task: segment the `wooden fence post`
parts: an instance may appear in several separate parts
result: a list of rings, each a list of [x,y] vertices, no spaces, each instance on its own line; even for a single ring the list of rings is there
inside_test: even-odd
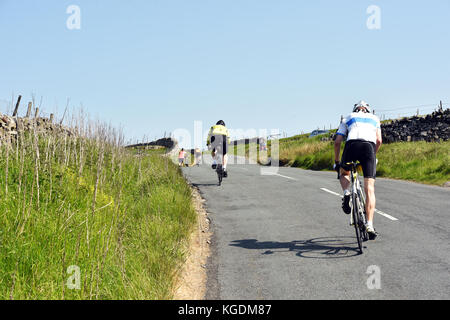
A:
[[[18,110],[22,96],[20,95],[19,94],[18,98],[14,111],[12,116],[14,117],[17,116]]]
[[[32,102],[29,102],[28,104],[27,115],[26,113],[26,118],[29,118],[31,114],[31,112]]]

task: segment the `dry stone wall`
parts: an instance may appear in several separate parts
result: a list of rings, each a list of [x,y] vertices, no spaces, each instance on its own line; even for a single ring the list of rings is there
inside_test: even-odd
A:
[[[382,125],[383,142],[388,143],[404,141],[425,141],[429,142],[442,141],[446,141],[450,139],[450,109],[440,110],[428,115],[422,117],[418,116],[393,121]]]
[[[71,135],[75,132],[59,124],[53,123],[52,119],[40,117],[36,118],[22,118],[14,117],[7,115],[0,114],[0,142],[5,142],[7,143],[14,140],[20,132],[24,132],[29,131],[35,132],[39,134],[54,133]]]
[[[165,147],[168,149],[172,149],[176,145],[176,141],[174,139],[170,138],[162,138],[153,142],[136,144],[127,146],[127,148],[145,147],[150,146],[160,146]]]

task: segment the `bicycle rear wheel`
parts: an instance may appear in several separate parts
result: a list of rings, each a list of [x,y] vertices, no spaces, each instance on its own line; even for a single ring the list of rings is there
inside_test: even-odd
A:
[[[218,176],[219,185],[220,187],[223,179],[223,169],[222,164],[218,164],[216,171]]]
[[[362,222],[360,218],[360,202],[359,197],[357,194],[353,194],[352,197],[352,205],[353,203],[352,211],[353,219],[356,235],[358,246],[361,254],[363,254],[363,235],[361,231],[361,224]]]
[[[222,145],[219,144],[219,145],[215,147],[216,156],[218,159],[218,163],[216,171],[218,176],[219,184],[220,187],[223,179],[223,154]]]

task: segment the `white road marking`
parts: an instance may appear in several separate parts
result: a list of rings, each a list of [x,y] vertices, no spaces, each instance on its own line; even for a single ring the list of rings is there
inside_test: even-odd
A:
[[[377,209],[375,209],[375,212],[393,221],[398,221],[398,219],[384,212]],[[332,191],[325,188],[320,188],[321,190],[326,192],[340,197],[343,198],[343,195],[337,193]]]
[[[275,175],[288,179],[296,181],[299,181],[297,179],[290,177],[279,174],[275,174]]]
[[[343,196],[335,192],[329,190],[325,188],[321,188],[321,190],[337,196],[341,196],[339,197],[343,198]]]
[[[377,209],[375,209],[375,212],[393,221],[398,221],[398,219],[392,216],[381,211]]]
[[[269,172],[267,173],[262,173],[263,176],[277,176],[292,180],[297,181],[299,180],[291,177],[286,176],[273,172]]]

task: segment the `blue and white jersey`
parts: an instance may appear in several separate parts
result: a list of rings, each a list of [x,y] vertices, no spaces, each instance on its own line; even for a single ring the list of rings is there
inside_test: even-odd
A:
[[[380,121],[378,117],[374,115],[369,113],[358,112],[356,113],[351,113],[348,117],[344,118],[338,129],[337,134],[342,136],[347,137],[347,141],[352,140],[363,140],[371,142],[376,143],[377,137],[377,131],[380,127]]]

